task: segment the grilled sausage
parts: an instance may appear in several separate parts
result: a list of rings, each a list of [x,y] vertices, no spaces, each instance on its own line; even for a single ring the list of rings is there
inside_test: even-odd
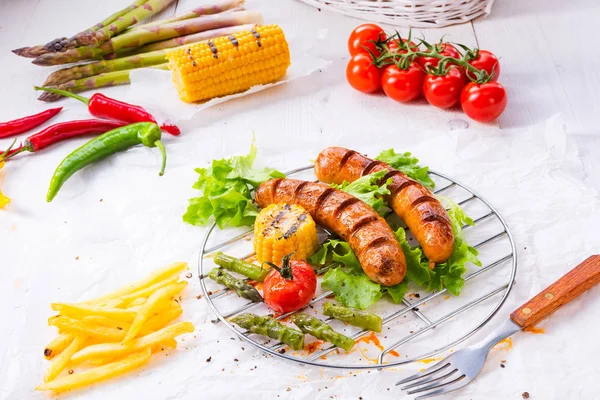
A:
[[[425,254],[429,260],[435,263],[441,263],[447,260],[453,252],[454,244],[454,236],[450,220],[444,207],[433,195],[429,190],[399,171],[384,162],[370,159],[354,151],[339,147],[330,147],[323,150],[318,156],[314,169],[319,180],[323,182],[340,184],[345,180],[349,182],[355,181],[362,176],[384,170],[388,172],[381,181],[385,182],[392,177],[392,182],[388,187],[391,193],[384,199],[387,203],[404,221],[422,247]]]
[[[403,280],[406,270],[406,264],[403,252],[391,229],[385,220],[376,213],[370,206],[353,196],[324,184],[291,179],[272,179],[260,185],[256,192],[255,200],[261,208],[274,203],[287,203],[299,205],[308,211],[316,223],[335,233],[348,243],[355,253],[365,273],[371,280],[385,286],[391,286],[399,283]]]

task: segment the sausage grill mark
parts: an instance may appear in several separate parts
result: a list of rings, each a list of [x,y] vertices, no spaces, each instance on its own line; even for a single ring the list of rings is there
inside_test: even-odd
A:
[[[352,156],[355,154],[357,154],[357,152],[352,150],[349,150],[342,158],[340,161],[339,169],[341,170]]]
[[[376,160],[374,160],[370,162],[363,171],[362,174],[362,176],[368,175],[370,174],[372,169],[377,166],[380,165],[384,164],[383,162]],[[386,174],[382,180],[384,182],[386,182],[389,177],[387,175],[390,173],[388,171],[388,174]]]
[[[316,202],[315,209],[318,210],[322,208],[322,206],[328,197],[335,192],[335,189],[331,188],[329,188],[323,191],[323,192],[318,198]]]

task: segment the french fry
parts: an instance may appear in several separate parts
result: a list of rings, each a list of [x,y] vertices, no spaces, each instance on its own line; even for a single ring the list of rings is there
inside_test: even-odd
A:
[[[112,328],[89,324],[79,320],[64,316],[60,316],[53,320],[53,325],[65,331],[75,333],[82,333],[94,338],[95,338],[110,342],[117,342],[122,340],[125,335],[124,331]]]
[[[89,304],[98,303],[120,297],[122,298],[132,293],[142,290],[168,278],[170,278],[175,274],[180,274],[183,270],[187,268],[187,263],[181,262],[176,262],[154,272],[148,276],[136,282],[120,288],[108,294],[84,302],[84,304]],[[140,295],[134,297],[140,297]]]
[[[144,324],[152,315],[153,310],[163,303],[168,301],[175,295],[185,288],[187,284],[186,280],[182,282],[171,284],[159,289],[150,295],[145,303],[141,307],[132,323],[130,328],[124,338],[123,343],[133,340],[138,335]]]
[[[110,318],[102,316],[87,316],[83,317],[81,321],[87,324],[98,325],[125,331],[126,332],[130,328],[131,324],[128,322],[120,321]]]
[[[87,336],[79,333],[73,340],[69,346],[52,360],[49,367],[44,375],[44,382],[48,382],[54,380],[66,366],[69,362],[73,354],[74,354],[82,348],[85,343]]]
[[[148,287],[124,296],[122,298],[125,304],[129,307],[130,303],[136,299],[140,297],[148,297],[157,290],[167,285],[177,283],[179,280],[179,272],[175,273],[169,278],[163,281],[159,281],[159,282],[153,285]]]
[[[45,358],[49,360],[55,357],[67,348],[71,343],[74,339],[76,335],[73,333],[63,333],[58,336],[47,345],[44,350],[44,354]]]
[[[179,322],[161,329],[155,332],[139,338],[134,339],[125,345],[121,343],[105,343],[88,346],[79,351],[72,356],[71,361],[74,365],[93,358],[115,357],[143,350],[143,349],[173,338],[186,333],[192,333],[194,330],[194,325],[189,322]]]
[[[147,320],[140,331],[138,336],[145,336],[160,329],[164,327],[173,320],[177,318],[182,314],[182,310],[178,303],[174,302],[178,305],[178,308],[170,307],[160,313],[155,315]]]
[[[118,308],[122,306],[123,302],[124,301],[120,298],[115,298],[105,303],[104,306],[108,308]]]
[[[128,305],[128,307],[137,306],[139,306],[143,304],[147,301],[147,298],[145,297],[138,297],[130,302]]]
[[[41,385],[35,388],[37,390],[51,390],[59,392],[84,386],[104,380],[112,377],[117,376],[134,369],[146,363],[150,358],[152,353],[149,346],[136,353],[130,355],[124,359],[112,362],[103,366],[97,367],[77,374],[69,375]]]
[[[51,308],[56,311],[58,311],[61,315],[76,318],[81,318],[92,315],[102,316],[126,322],[131,322],[135,319],[136,315],[134,311],[117,308],[109,308],[92,305],[61,303],[52,303]]]

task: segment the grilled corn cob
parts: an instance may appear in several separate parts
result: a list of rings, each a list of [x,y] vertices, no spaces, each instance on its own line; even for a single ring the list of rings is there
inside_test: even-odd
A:
[[[186,46],[168,53],[169,66],[172,71],[172,78],[181,99],[187,102],[205,101],[215,98],[242,92],[256,85],[271,83],[283,77],[290,63],[290,53],[284,34],[280,27],[276,25],[265,25],[249,30]]]
[[[315,221],[301,206],[285,204],[272,204],[262,210],[256,218],[254,229],[254,248],[259,262],[269,261],[281,266],[282,257],[293,252],[291,259],[304,260],[315,252],[318,246],[318,240]]]

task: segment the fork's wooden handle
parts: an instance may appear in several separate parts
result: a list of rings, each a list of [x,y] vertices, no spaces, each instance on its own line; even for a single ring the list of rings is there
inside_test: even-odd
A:
[[[540,321],[551,314],[558,309],[589,289],[600,281],[600,255],[594,255],[584,261],[516,310],[511,315],[511,319],[523,329],[528,327]]]

